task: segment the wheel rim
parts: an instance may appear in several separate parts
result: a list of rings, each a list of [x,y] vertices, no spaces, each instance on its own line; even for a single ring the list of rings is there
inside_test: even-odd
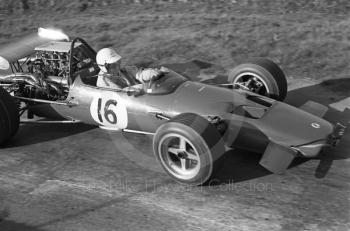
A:
[[[165,135],[160,141],[159,144],[158,149],[160,160],[162,164],[166,169],[170,173],[176,177],[183,180],[188,180],[193,178],[199,173],[200,169],[200,159],[199,154],[192,142],[191,142],[185,137],[178,134],[173,133]]]
[[[233,83],[235,88],[237,89],[241,89],[246,90],[262,95],[268,95],[272,94],[267,84],[264,79],[260,76],[254,73],[250,72],[245,72],[240,74],[234,79]]]

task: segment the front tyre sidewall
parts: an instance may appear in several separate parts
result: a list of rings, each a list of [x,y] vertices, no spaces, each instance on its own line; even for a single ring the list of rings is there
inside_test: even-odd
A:
[[[161,130],[157,133],[154,139],[154,152],[158,161],[159,161],[166,172],[173,178],[177,181],[184,184],[196,185],[200,185],[208,181],[211,176],[213,172],[213,167],[214,161],[211,154],[211,151],[206,143],[202,137],[196,132],[191,128],[185,125],[179,123],[175,123],[169,122],[163,126]],[[181,176],[177,175],[172,171],[167,168],[161,155],[161,148],[162,144],[160,143],[163,137],[167,135],[173,133],[182,136],[189,140],[193,146],[197,151],[199,155],[200,163],[200,168],[198,173],[193,177],[189,179],[181,179]]]

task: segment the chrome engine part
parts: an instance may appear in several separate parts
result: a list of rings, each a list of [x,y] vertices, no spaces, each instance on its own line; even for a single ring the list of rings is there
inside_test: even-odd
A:
[[[42,62],[42,70],[45,76],[55,76],[65,78],[67,79],[69,74],[69,54],[64,52],[48,51],[37,51],[35,56],[34,63],[35,66],[35,62]]]
[[[69,53],[65,52],[49,51],[43,51],[39,50],[32,56],[26,59],[21,65],[21,73],[16,73],[0,77],[0,86],[1,86],[12,92],[17,96],[37,99],[54,100],[62,100],[66,98],[68,93],[69,60]]]
[[[59,77],[51,76],[44,78],[36,73],[18,73],[9,75],[0,78],[0,86],[5,87],[8,91],[13,92],[17,96],[39,99],[57,100],[65,98],[68,92],[67,85],[67,81]]]

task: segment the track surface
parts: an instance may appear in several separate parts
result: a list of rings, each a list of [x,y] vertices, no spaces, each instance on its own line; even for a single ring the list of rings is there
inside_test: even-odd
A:
[[[80,124],[72,125],[23,125],[15,139],[0,151],[0,230],[75,230],[265,230],[350,230],[350,161],[350,135],[349,131],[338,146],[325,152],[318,158],[310,160],[297,159],[284,175],[273,175],[257,164],[261,155],[239,151],[227,153],[227,159],[217,178],[208,187],[186,187],[173,182],[161,169],[153,157],[151,144],[152,138],[148,136],[106,131]],[[333,106],[325,117],[332,122],[347,122],[350,117],[350,111],[346,108],[348,103],[350,79],[334,80],[319,84],[310,81],[290,78],[287,102],[297,107],[310,100]],[[201,81],[218,82],[222,81],[222,76],[203,77],[198,61],[189,63],[170,65]]]

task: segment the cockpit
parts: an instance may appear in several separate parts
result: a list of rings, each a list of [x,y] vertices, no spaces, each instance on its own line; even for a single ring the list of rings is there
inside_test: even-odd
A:
[[[187,81],[187,78],[175,72],[168,69],[168,71],[161,76],[161,77],[154,81],[150,83],[149,90],[146,92],[151,95],[161,95],[170,94],[176,90],[181,84]]]
[[[72,84],[78,75],[84,84],[92,86],[96,86],[98,75],[100,70],[96,62],[96,53],[83,39],[77,38],[72,42],[71,49],[71,70],[70,68],[71,76],[71,82]],[[171,70],[167,69],[167,71],[162,73],[161,77],[149,83],[145,83],[141,88],[146,89],[145,93],[155,95],[169,94],[175,91],[177,87],[187,80],[186,78],[179,74]],[[140,84],[134,87],[140,88]],[[128,88],[133,88],[133,86],[129,86]]]

